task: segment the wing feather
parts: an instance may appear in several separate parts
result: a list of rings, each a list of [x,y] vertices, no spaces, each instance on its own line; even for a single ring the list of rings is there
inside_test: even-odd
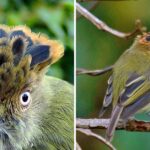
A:
[[[111,75],[110,78],[108,80],[108,85],[107,89],[106,94],[103,101],[103,105],[100,111],[99,116],[100,117],[102,117],[105,112],[110,105],[111,105],[112,101],[112,90],[113,92],[112,84],[113,78]]]

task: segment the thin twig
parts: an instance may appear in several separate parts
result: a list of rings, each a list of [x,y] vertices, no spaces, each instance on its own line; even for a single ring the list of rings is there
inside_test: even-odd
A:
[[[98,5],[100,2],[101,1],[92,1],[94,2],[90,1],[90,3],[88,7],[85,8],[89,11],[90,11],[94,10]],[[82,15],[81,14],[77,12],[77,19],[79,19]],[[84,2],[86,2],[85,0]]]
[[[91,13],[86,9],[83,7],[78,3],[76,3],[76,8],[78,12],[82,15],[88,20],[92,23],[99,29],[103,31],[105,31],[111,33],[111,34],[116,36],[120,38],[128,38],[137,34],[137,33],[141,33],[145,31],[145,28],[142,27],[141,22],[142,21],[138,20],[136,22],[136,26],[134,30],[135,31],[129,32],[131,33],[126,33],[118,31],[110,27],[104,22],[102,21]]]
[[[77,0],[77,2],[91,2],[95,1],[100,2],[102,0]]]
[[[122,130],[133,131],[146,132],[150,132],[150,122],[136,120],[134,119],[130,120],[129,120],[125,123],[124,121],[120,120],[116,128],[116,130]],[[76,121],[76,126],[77,128],[92,129],[106,129],[108,127],[110,120],[111,119],[79,119],[79,117]]]
[[[94,133],[89,129],[83,129],[79,128],[76,130],[87,135],[88,136],[94,137],[95,138],[100,141],[106,145],[112,150],[116,150],[114,146],[109,142],[107,141],[102,137]]]
[[[82,150],[79,144],[76,142],[76,150]]]
[[[112,70],[113,66],[110,66],[103,69],[97,70],[89,70],[81,68],[78,68],[76,69],[77,75],[83,75],[84,74],[92,76],[96,76],[101,75]]]
[[[77,0],[77,2],[99,2],[103,0],[101,0]],[[117,1],[116,0],[116,2],[117,2]]]

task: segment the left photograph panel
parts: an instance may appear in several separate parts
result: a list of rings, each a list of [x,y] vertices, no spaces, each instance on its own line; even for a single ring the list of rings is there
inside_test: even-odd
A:
[[[74,0],[69,0],[57,1],[49,0],[27,1],[23,0],[15,1],[8,0],[6,1],[0,1],[0,14],[1,12],[0,21],[0,150],[74,150],[74,70]]]

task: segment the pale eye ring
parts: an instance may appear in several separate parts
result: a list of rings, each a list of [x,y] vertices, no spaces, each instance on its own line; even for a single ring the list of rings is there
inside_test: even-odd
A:
[[[25,107],[28,106],[31,100],[31,96],[29,92],[23,92],[20,96],[20,101],[21,105]]]
[[[148,41],[149,43],[150,39],[150,35],[146,37],[146,41]]]

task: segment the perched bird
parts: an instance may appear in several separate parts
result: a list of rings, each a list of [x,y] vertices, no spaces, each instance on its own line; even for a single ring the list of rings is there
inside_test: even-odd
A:
[[[106,140],[111,141],[117,124],[119,119],[126,121],[135,114],[144,111],[149,111],[150,109],[150,33],[144,33],[143,35],[137,36],[133,44],[129,49],[124,52],[114,65],[113,67],[112,74],[108,81],[108,86],[106,94],[103,103],[101,114],[112,104],[113,108],[110,121],[110,124],[106,132]]]
[[[0,25],[0,150],[73,150],[73,89],[71,85],[66,82],[56,78],[45,75],[46,72],[49,65],[55,62],[63,56],[64,50],[62,44],[54,40],[50,40],[44,35],[32,33],[30,29],[25,26],[8,27],[4,25]]]

